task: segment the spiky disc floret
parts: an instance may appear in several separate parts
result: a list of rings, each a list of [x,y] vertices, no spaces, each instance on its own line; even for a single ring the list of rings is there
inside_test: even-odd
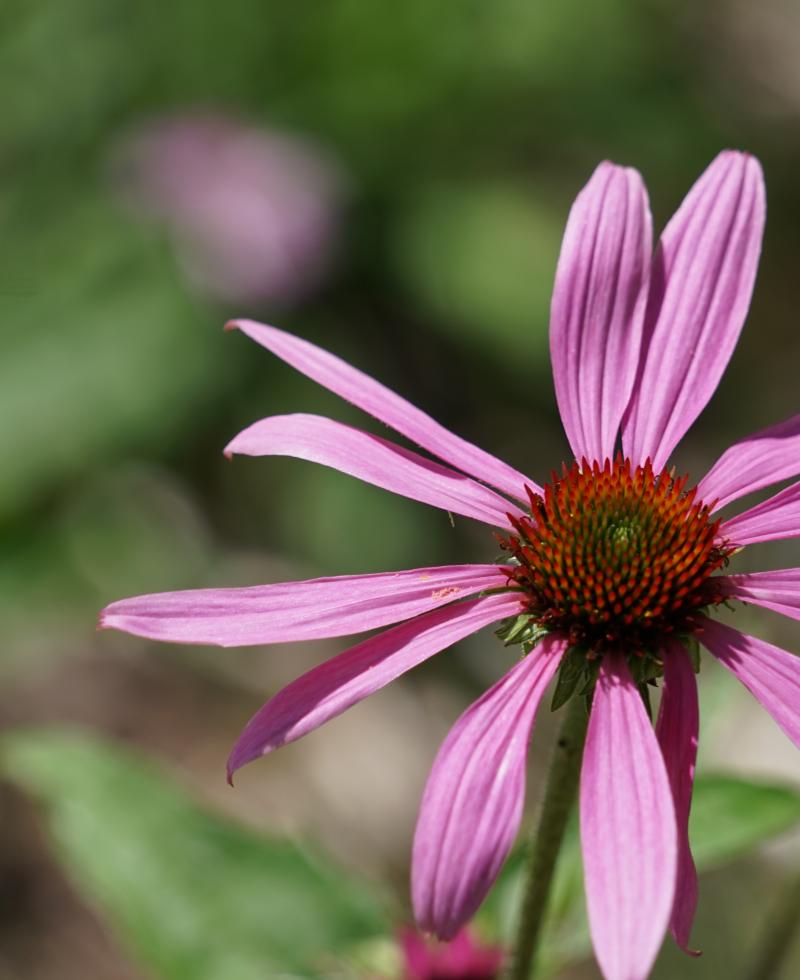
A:
[[[694,633],[697,611],[725,600],[712,575],[725,563],[732,549],[719,541],[719,522],[711,519],[710,507],[696,500],[696,488],[686,491],[687,478],[675,479],[666,471],[655,476],[650,461],[634,468],[619,455],[614,461],[574,464],[545,484],[543,497],[528,490],[532,516],[512,520],[516,533],[500,541],[515,559],[508,584],[525,592],[527,606],[537,628],[565,632],[572,646],[584,648],[591,658],[610,648],[622,648],[630,654],[657,653],[666,635]]]

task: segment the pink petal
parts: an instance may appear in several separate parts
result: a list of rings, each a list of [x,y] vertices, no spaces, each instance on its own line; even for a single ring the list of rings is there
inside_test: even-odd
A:
[[[747,510],[722,524],[719,533],[721,537],[734,545],[742,546],[763,541],[796,537],[800,534],[800,483],[795,483],[762,503]]]
[[[734,674],[763,706],[792,741],[800,748],[800,658],[780,648],[710,619],[703,617],[703,630],[699,637],[704,646]]]
[[[449,605],[418,617],[368,639],[306,673],[278,693],[253,716],[234,746],[228,764],[229,776],[248,762],[307,734],[441,650],[486,626],[519,612],[519,599],[512,592]]]
[[[492,885],[516,836],[523,811],[527,749],[538,704],[557,667],[566,642],[552,635],[544,638],[539,645],[468,709],[455,724],[439,750],[426,786],[414,838],[412,865],[412,896],[416,919],[421,928],[436,933],[441,939],[451,939],[474,913]]]
[[[550,344],[556,395],[565,430],[575,457],[601,461],[613,457],[621,418],[629,399],[637,372],[652,247],[652,225],[645,185],[635,170],[601,162],[571,208],[558,264],[551,307]]]
[[[232,589],[203,589],[138,596],[114,602],[101,613],[100,625],[152,639],[172,642],[213,644],[227,647],[296,641],[358,633],[400,621],[484,590],[503,586],[507,580],[502,565],[463,565],[415,569],[408,571],[335,577]]]
[[[770,571],[726,576],[721,579],[729,596],[750,603],[754,603],[795,619],[800,619],[800,567]]]
[[[765,429],[732,446],[721,456],[698,486],[698,498],[708,501],[716,499],[715,512],[735,499],[777,482],[797,476],[800,472],[800,413],[785,421]]]
[[[623,449],[636,465],[651,457],[656,473],[665,466],[673,450],[710,399],[731,356],[748,310],[760,251],[765,215],[765,194],[761,167],[753,157],[733,151],[722,152],[699,178],[664,231],[654,261],[644,333],[642,366],[623,426]]]
[[[423,412],[372,378],[315,345],[272,327],[247,320],[237,320],[227,324],[228,329],[237,328],[305,375],[383,422],[410,440],[446,462],[518,499],[527,499],[523,488],[526,484],[537,492],[541,491],[537,484],[497,458],[450,432]]]
[[[319,416],[304,414],[268,417],[255,423],[237,435],[225,449],[226,455],[241,454],[253,456],[277,455],[290,456],[325,465],[398,494],[499,527],[509,527],[508,513],[521,517],[522,511],[488,488],[459,473],[376,436]]]
[[[596,956],[605,980],[643,980],[650,972],[669,922],[674,897],[678,854],[675,810],[663,757],[642,701],[622,655],[604,655],[590,717],[581,775],[580,806],[582,847],[590,929]]]
[[[687,651],[679,641],[673,639],[664,650],[664,684],[656,732],[663,756],[675,806],[678,837],[678,857],[676,890],[670,926],[673,935],[683,950],[690,952],[688,945],[698,897],[697,875],[690,848],[688,828],[697,751],[699,717],[696,679]]]

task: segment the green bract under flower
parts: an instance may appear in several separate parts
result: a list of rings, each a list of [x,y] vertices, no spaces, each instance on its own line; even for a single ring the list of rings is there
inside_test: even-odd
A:
[[[696,488],[686,491],[687,478],[676,479],[666,471],[656,476],[649,461],[635,468],[619,455],[614,461],[574,464],[545,484],[543,496],[529,492],[531,516],[511,520],[516,533],[500,539],[513,559],[508,585],[524,593],[527,612],[504,628],[505,641],[533,643],[542,632],[559,631],[591,661],[607,650],[622,649],[635,658],[658,659],[667,637],[691,634],[698,630],[697,612],[726,598],[713,577],[734,549],[719,540],[719,521],[712,521],[710,507],[696,499]]]

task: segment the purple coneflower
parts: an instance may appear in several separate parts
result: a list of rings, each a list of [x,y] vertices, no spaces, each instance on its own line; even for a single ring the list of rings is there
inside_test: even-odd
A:
[[[459,718],[440,749],[424,792],[413,848],[412,895],[418,924],[444,938],[454,937],[484,899],[513,843],[522,816],[527,752],[537,708],[557,674],[557,695],[592,697],[581,775],[580,812],[588,912],[596,956],[607,980],[633,980],[647,976],[668,926],[686,949],[698,893],[687,833],[699,720],[693,661],[698,641],[748,688],[795,743],[800,743],[800,661],[790,653],[708,618],[720,601],[739,599],[800,619],[800,568],[728,576],[727,560],[751,543],[800,535],[800,482],[730,519],[719,521],[720,508],[753,491],[800,474],[800,414],[730,447],[692,490],[667,467],[674,448],[708,402],[733,351],[751,299],[764,222],[764,186],[758,161],[738,152],[723,152],[701,176],[665,230],[653,257],[647,192],[637,171],[602,163],[571,209],[556,276],[551,317],[551,352],[558,405],[575,461],[542,485],[453,434],[391,391],[323,350],[273,328],[242,320],[232,324],[304,374],[376,417],[441,461],[433,461],[378,436],[305,413],[264,419],[239,434],[226,449],[229,454],[294,456],[327,465],[386,489],[499,528],[509,561],[503,564],[463,565],[225,590],[202,590],[138,597],[114,603],[103,614],[103,624],[153,639],[234,646],[336,636],[396,624],[307,673],[271,699],[251,720],[232,751],[229,772],[307,733],[442,649],[490,624],[499,623],[506,641],[521,640],[526,655]],[[649,682],[664,677],[657,725],[652,727],[642,696]]]

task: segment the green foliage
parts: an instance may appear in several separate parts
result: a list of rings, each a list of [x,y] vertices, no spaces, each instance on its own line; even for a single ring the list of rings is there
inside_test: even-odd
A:
[[[373,937],[386,929],[381,907],[372,890],[351,880],[319,856],[286,840],[264,838],[202,810],[171,780],[124,750],[94,737],[61,731],[7,734],[0,744],[3,772],[43,804],[47,825],[62,861],[79,890],[85,894],[152,974],[162,980],[261,980],[279,970],[298,976],[314,976],[314,965],[350,944]]]
[[[783,832],[800,822],[800,790],[783,785],[749,780],[721,774],[714,774],[697,778],[694,790],[690,824],[690,838],[696,863],[700,870],[707,870],[744,855],[763,841]]]
[[[92,202],[62,213],[46,235],[33,238],[24,230],[0,244],[0,265],[5,271],[0,286],[0,303],[5,310],[0,335],[4,334],[4,355],[0,363],[0,412],[15,423],[0,428],[0,452],[15,465],[4,468],[0,488],[0,521],[38,498],[52,483],[72,478],[83,468],[116,449],[149,439],[152,449],[165,444],[186,424],[193,398],[220,392],[232,376],[237,354],[220,329],[190,305],[180,291],[167,256]],[[12,250],[29,261],[24,277],[6,260]],[[224,343],[227,357],[218,356]]]
[[[529,375],[532,366],[546,358],[549,298],[564,215],[545,200],[541,187],[478,183],[435,186],[417,194],[403,212],[394,244],[395,265],[405,284],[436,317],[434,324],[480,350],[484,350],[509,368]]]

